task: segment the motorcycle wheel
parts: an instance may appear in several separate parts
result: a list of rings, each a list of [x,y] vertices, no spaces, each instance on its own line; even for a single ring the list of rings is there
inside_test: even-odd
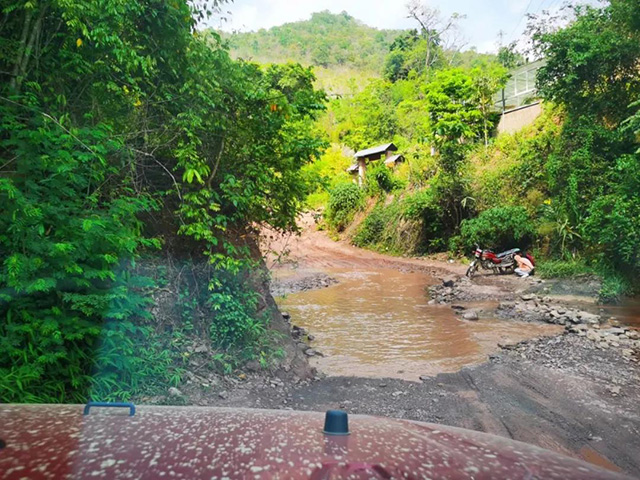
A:
[[[477,272],[478,268],[478,266],[477,261],[473,261],[470,265],[466,272],[466,276],[469,278],[473,278],[471,277]]]

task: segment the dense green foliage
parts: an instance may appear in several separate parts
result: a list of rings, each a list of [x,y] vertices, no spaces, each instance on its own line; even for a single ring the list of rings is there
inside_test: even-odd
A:
[[[348,182],[336,185],[330,192],[329,201],[327,207],[326,217],[330,225],[338,231],[342,231],[351,221],[355,213],[363,204],[363,192],[356,184]]]
[[[0,44],[0,306],[0,390],[3,401],[77,401],[122,398],[178,382],[185,357],[183,337],[192,329],[194,303],[204,309],[198,334],[214,350],[233,359],[261,354],[270,320],[251,275],[257,253],[252,235],[256,225],[266,224],[280,230],[292,230],[302,199],[310,192],[308,177],[300,171],[325,144],[310,132],[316,113],[323,109],[324,95],[314,90],[312,71],[293,64],[264,68],[235,60],[209,36],[205,44],[193,26],[207,14],[184,1],[163,2],[107,0],[98,2],[4,0]],[[177,302],[184,315],[167,323],[156,319],[149,308],[160,285],[145,265],[161,248],[163,256],[188,259],[200,267],[187,301]],[[183,298],[185,285],[179,283],[175,295]]]
[[[417,242],[424,240],[429,246],[410,245],[406,241],[394,243],[407,245],[407,251],[433,251],[446,245],[450,236],[456,232],[461,221],[471,213],[471,203],[467,201],[468,182],[461,175],[465,162],[465,155],[474,142],[488,136],[493,129],[495,118],[487,106],[493,93],[507,79],[502,66],[478,58],[471,69],[450,68],[421,73],[412,70],[406,79],[397,79],[393,82],[381,80],[375,81],[353,97],[332,101],[327,116],[331,121],[322,120],[321,124],[327,129],[331,142],[349,145],[356,150],[392,140],[405,154],[406,164],[399,167],[395,175],[383,165],[369,165],[365,184],[367,195],[375,197],[389,193],[404,186],[412,190],[431,189],[429,196],[440,213],[437,222],[428,226],[428,231],[409,236]],[[363,232],[356,241],[359,245],[368,244],[373,236]],[[372,212],[378,219],[370,225],[380,224],[381,208]],[[376,230],[366,224],[364,230]],[[440,231],[436,234],[432,231],[434,226]],[[437,151],[432,157],[431,146]],[[396,218],[392,213],[387,218]]]
[[[543,262],[539,262],[536,266],[536,274],[543,278],[565,278],[574,277],[578,275],[591,274],[593,273],[593,269],[586,265],[584,261],[580,259],[568,260],[548,259]]]
[[[460,230],[460,242],[466,251],[470,251],[477,245],[482,246],[489,245],[498,250],[505,250],[517,245],[523,249],[530,246],[535,235],[535,228],[526,208],[519,206],[504,206],[491,208],[480,213],[478,217],[463,221]]]
[[[385,204],[384,200],[380,201],[360,225],[353,239],[353,243],[358,246],[373,248],[381,251],[399,254],[407,253],[414,254],[423,254],[441,251],[444,245],[443,234],[445,223],[443,213],[434,190],[422,190],[414,192],[409,192],[393,199],[391,203]]]
[[[622,286],[618,278],[634,279],[640,272],[640,257],[637,252],[640,228],[639,217],[638,175],[640,171],[637,139],[633,117],[626,123],[631,111],[627,107],[640,100],[640,74],[637,67],[640,57],[640,25],[637,4],[629,0],[615,0],[603,8],[576,8],[576,21],[565,29],[552,33],[541,30],[534,36],[536,46],[549,60],[539,74],[540,90],[546,97],[563,105],[565,109],[565,121],[555,148],[548,160],[549,192],[574,234],[575,248],[586,252],[602,269],[619,272],[610,283]],[[607,288],[606,297],[616,296],[614,288]]]

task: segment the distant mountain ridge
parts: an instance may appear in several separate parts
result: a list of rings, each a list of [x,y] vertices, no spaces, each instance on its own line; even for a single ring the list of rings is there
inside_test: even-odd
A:
[[[233,57],[264,63],[280,63],[292,61],[308,66],[314,66],[322,86],[331,92],[343,93],[350,79],[360,86],[372,77],[380,76],[390,46],[402,30],[381,30],[364,24],[345,12],[334,14],[328,11],[313,13],[310,20],[289,23],[266,30],[262,29],[256,32],[222,34],[229,43]]]

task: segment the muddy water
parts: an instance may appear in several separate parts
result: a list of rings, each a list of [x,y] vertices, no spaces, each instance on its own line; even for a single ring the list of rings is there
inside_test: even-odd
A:
[[[615,318],[620,325],[624,325],[639,329],[640,329],[640,299],[635,298],[633,299],[627,299],[622,305],[612,306],[606,306],[604,310],[606,314]]]
[[[420,273],[405,273],[391,269],[366,269],[365,271],[331,270],[326,272],[338,279],[340,284],[327,288],[294,294],[278,299],[279,306],[291,314],[294,324],[304,327],[316,337],[312,345],[326,356],[312,361],[318,369],[329,375],[349,375],[371,377],[392,377],[418,381],[420,376],[456,371],[465,366],[485,362],[488,354],[499,350],[497,342],[510,343],[533,337],[553,334],[561,330],[556,326],[483,319],[477,322],[464,321],[456,317],[449,306],[428,306],[427,287],[436,281],[433,277]]]

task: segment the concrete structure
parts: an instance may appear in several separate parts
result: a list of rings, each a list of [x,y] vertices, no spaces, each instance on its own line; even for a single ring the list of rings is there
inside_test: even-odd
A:
[[[498,92],[494,98],[494,108],[503,113],[497,129],[498,133],[514,133],[531,124],[541,115],[542,109],[536,86],[536,79],[538,71],[546,64],[546,60],[542,59],[519,67],[510,72],[510,77],[504,89]]]
[[[538,101],[534,103],[503,112],[502,116],[497,128],[498,133],[510,133],[512,134],[533,123],[542,113],[542,101]]]

